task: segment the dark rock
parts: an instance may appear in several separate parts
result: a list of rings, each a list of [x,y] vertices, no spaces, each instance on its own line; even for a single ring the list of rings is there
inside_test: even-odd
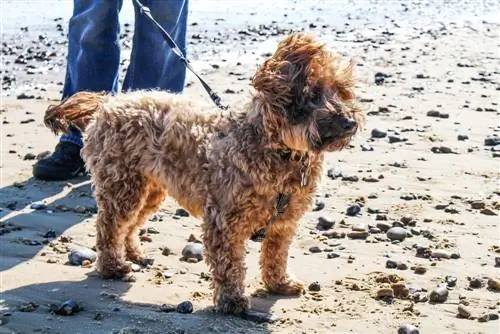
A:
[[[371,137],[374,138],[385,138],[387,135],[387,131],[381,129],[375,128],[371,130]]]
[[[315,281],[316,282],[312,282],[308,287],[309,292],[310,291],[317,292],[321,290],[321,286],[319,282]]]
[[[320,247],[316,246],[312,246],[309,248],[309,252],[314,253],[321,253],[322,251]]]
[[[358,215],[361,211],[361,209],[360,205],[356,204],[352,204],[354,205],[349,206],[346,211],[346,215],[350,216],[354,216]]]
[[[455,287],[457,282],[457,278],[453,276],[448,275],[445,277],[445,281],[448,287]]]
[[[74,315],[78,313],[82,310],[82,307],[75,301],[70,299],[66,301],[59,305],[51,305],[50,308],[51,312],[56,313],[54,314],[65,316],[69,316]]]
[[[328,230],[332,228],[334,226],[335,222],[331,217],[324,216],[320,216],[318,219],[317,228],[321,230]]]
[[[178,313],[189,314],[193,312],[193,304],[189,301],[184,301],[177,305],[176,310]]]
[[[448,289],[444,286],[440,286],[431,291],[429,295],[429,301],[433,303],[443,303],[447,300],[449,293]]]
[[[400,334],[419,334],[419,329],[416,327],[410,324],[407,324],[400,326],[397,333]]]
[[[481,288],[484,286],[484,283],[482,279],[475,277],[476,278],[472,278],[469,282],[469,286],[476,289]]]

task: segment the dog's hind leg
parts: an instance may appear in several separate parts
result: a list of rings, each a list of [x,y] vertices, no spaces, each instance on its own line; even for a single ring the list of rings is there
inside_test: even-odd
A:
[[[128,233],[126,239],[126,256],[127,260],[143,265],[151,264],[152,260],[148,259],[141,248],[138,233],[139,229],[143,225],[150,215],[157,211],[166,196],[166,190],[157,183],[155,181],[148,184],[147,195],[142,208],[140,210],[135,221],[131,220],[128,229]]]
[[[96,246],[98,253],[96,265],[97,270],[103,278],[121,277],[131,271],[130,265],[126,263],[126,239],[129,234],[131,224],[135,224],[139,212],[144,205],[144,194],[147,185],[144,177],[137,173],[133,173],[124,166],[117,166],[121,168],[112,168],[121,172],[119,179],[116,179],[116,175],[112,175],[111,169],[107,168],[102,168],[94,169],[93,178],[98,209],[98,214],[96,224],[97,231],[96,240]]]

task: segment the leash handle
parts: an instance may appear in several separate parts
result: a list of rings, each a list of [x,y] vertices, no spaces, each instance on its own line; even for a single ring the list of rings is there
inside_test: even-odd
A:
[[[217,93],[213,90],[210,87],[194,70],[187,59],[183,54],[181,50],[165,29],[157,22],[151,14],[151,11],[149,7],[143,5],[139,0],[135,0],[136,4],[140,9],[140,13],[144,15],[149,18],[152,22],[157,27],[167,43],[172,50],[179,58],[190,71],[197,77],[212,100],[216,105],[218,107],[223,110],[228,110],[229,106],[221,104],[221,99]]]

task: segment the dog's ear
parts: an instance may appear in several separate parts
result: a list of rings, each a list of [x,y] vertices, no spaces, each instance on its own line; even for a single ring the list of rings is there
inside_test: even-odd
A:
[[[293,125],[300,123],[309,116],[305,107],[310,101],[321,97],[322,92],[320,86],[313,84],[321,75],[320,71],[327,70],[331,66],[324,64],[330,60],[330,55],[318,41],[311,36],[302,33],[298,33],[289,36],[280,42],[274,55],[263,63],[252,79],[252,85],[268,103],[274,111],[281,111]],[[323,64],[328,66],[324,69],[319,68]]]

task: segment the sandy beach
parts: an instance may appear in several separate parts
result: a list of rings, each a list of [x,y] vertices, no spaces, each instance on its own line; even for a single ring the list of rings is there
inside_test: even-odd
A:
[[[83,177],[66,182],[41,182],[32,178],[32,165],[59,140],[44,126],[42,120],[47,105],[59,100],[65,73],[68,23],[73,1],[4,1],[0,4],[2,49],[0,124],[0,333],[356,333],[424,333],[500,333],[500,185],[500,5],[494,1],[463,3],[459,1],[245,1],[191,0],[190,5],[188,58],[207,82],[220,93],[224,103],[237,107],[249,98],[249,78],[285,35],[295,30],[315,33],[329,48],[356,60],[357,96],[366,113],[366,127],[345,151],[327,154],[321,185],[310,211],[304,216],[290,251],[289,270],[308,287],[306,292],[298,298],[283,298],[263,292],[258,265],[259,244],[248,241],[246,291],[254,310],[273,314],[267,321],[214,314],[208,269],[204,261],[193,263],[180,260],[183,247],[201,237],[200,220],[180,213],[178,204],[168,198],[143,228],[141,239],[155,265],[134,272],[133,281],[101,280],[91,264],[76,265],[69,262],[71,251],[89,252],[94,245],[96,207],[88,177]],[[133,34],[133,15],[131,1],[125,1],[121,15],[122,66],[126,70]],[[189,73],[185,94],[207,105],[207,110],[217,111],[196,78]],[[72,315],[62,316],[54,309],[69,300],[82,308]],[[193,304],[193,313],[172,312],[172,306],[188,301]]]

